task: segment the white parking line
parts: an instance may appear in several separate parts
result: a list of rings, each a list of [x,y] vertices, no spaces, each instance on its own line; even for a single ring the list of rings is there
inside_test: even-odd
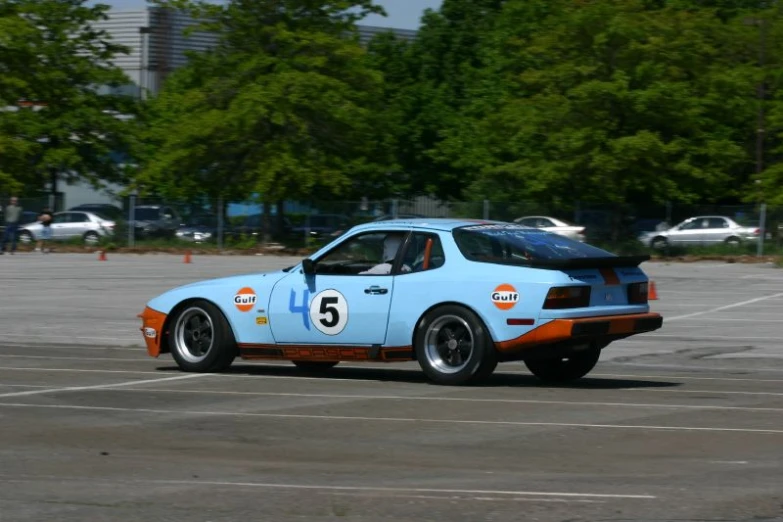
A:
[[[652,375],[619,373],[615,374],[607,373],[590,373],[586,378],[597,377],[680,380],[708,380],[771,383],[783,383],[783,379],[734,378],[728,377],[703,377],[672,375]],[[300,375],[245,374],[237,372],[210,374],[215,377],[219,377],[231,379],[290,379],[329,382],[378,382],[378,379],[366,378],[339,378],[331,376],[319,376],[311,377]],[[87,369],[56,368],[18,367],[0,367],[0,371],[6,370],[11,371],[26,371],[92,373],[103,373],[153,375],[161,375],[162,371],[146,371]],[[416,372],[421,370],[417,367],[413,367],[393,369],[389,366],[369,366],[355,365],[346,367],[356,370],[363,369],[386,370],[391,374],[396,371]],[[525,371],[498,371],[497,375],[516,375],[531,376]],[[293,368],[288,366],[278,365],[248,364],[262,369],[266,367],[274,367]]]
[[[117,391],[140,393],[152,392],[159,393],[223,395],[273,397],[312,398],[335,399],[417,401],[479,403],[524,404],[572,405],[576,407],[618,407],[666,409],[705,410],[759,412],[783,412],[783,408],[706,405],[693,405],[650,403],[605,402],[591,401],[569,401],[529,399],[501,399],[460,397],[380,395],[345,394],[295,393],[271,392],[251,392],[220,390],[156,388],[145,388],[143,389],[126,389]]]
[[[124,342],[126,343],[136,341],[136,339],[131,338],[131,336],[119,338],[115,337],[84,336],[74,336],[70,335],[66,337],[70,340],[96,340],[101,341]],[[50,339],[58,341],[63,341],[63,335],[45,335],[25,334],[3,333],[3,338],[12,337],[16,337],[28,339],[32,337],[36,339]]]
[[[772,299],[783,296],[783,292],[771,295],[760,297],[732,304],[707,310],[674,317],[664,318],[664,324],[668,322],[676,321],[726,310]]]
[[[117,383],[76,387],[70,387],[50,388],[31,390],[19,392],[4,393],[0,394],[0,398],[28,396],[62,392],[81,391],[100,390],[144,384],[189,379],[208,376],[211,374],[189,374],[156,379],[128,381]]]
[[[533,496],[546,497],[578,498],[617,499],[657,499],[653,495],[557,492],[525,491],[510,491],[458,489],[424,488],[405,488],[361,486],[310,485],[249,482],[219,481],[152,480],[147,483],[158,484],[201,486],[224,486],[258,488],[333,491],[364,492],[393,493],[417,493],[471,495]]]
[[[133,359],[127,358],[97,357],[64,356],[47,356],[35,355],[13,354],[0,354],[0,359],[7,358],[36,359],[59,360],[97,361],[127,362],[144,363],[150,364],[150,358],[137,358]]]
[[[177,410],[142,408],[108,407],[55,404],[0,403],[0,407],[17,408],[33,408],[128,413],[143,413],[168,415],[232,417],[247,418],[265,418],[334,421],[344,421],[406,423],[453,425],[499,426],[583,428],[661,431],[704,432],[724,432],[783,435],[783,429],[730,428],[726,427],[700,427],[678,426],[602,424],[545,422],[497,421],[400,417],[380,417],[266,413],[219,411]]]

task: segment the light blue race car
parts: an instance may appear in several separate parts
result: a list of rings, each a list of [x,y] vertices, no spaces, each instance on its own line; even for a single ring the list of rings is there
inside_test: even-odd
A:
[[[603,349],[613,341],[662,327],[662,317],[648,309],[648,278],[638,266],[650,256],[621,257],[560,235],[512,223],[451,219],[416,219],[375,222],[356,226],[296,266],[278,271],[209,280],[172,289],[149,301],[142,315],[142,330],[150,357],[170,352],[182,371],[217,372],[227,369],[237,356],[246,359],[289,360],[306,371],[324,371],[343,361],[395,362],[416,360],[430,380],[447,386],[473,383],[489,376],[501,361],[523,361],[531,372],[544,381],[563,382],[581,378],[593,369]]]

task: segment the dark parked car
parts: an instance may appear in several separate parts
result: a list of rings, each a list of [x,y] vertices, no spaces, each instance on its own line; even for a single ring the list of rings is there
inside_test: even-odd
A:
[[[249,237],[247,236],[261,237],[264,231],[263,226],[263,214],[253,214],[247,216],[241,225],[238,225],[227,230],[225,236],[234,238]],[[284,237],[289,236],[293,227],[289,219],[283,215],[283,222],[281,227],[277,216],[270,216],[270,234],[274,237]]]
[[[309,231],[310,236],[315,238],[328,237],[334,237],[338,236],[348,229],[351,225],[348,216],[341,214],[316,214],[308,216],[300,225],[292,228],[291,233],[295,236],[302,236]]]
[[[184,225],[180,216],[172,207],[165,205],[141,205],[134,207],[134,219],[130,224],[134,229],[135,236],[138,238],[151,238],[174,237],[178,228]]]

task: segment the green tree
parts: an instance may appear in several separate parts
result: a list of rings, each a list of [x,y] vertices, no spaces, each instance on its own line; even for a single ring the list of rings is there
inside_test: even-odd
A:
[[[438,11],[428,10],[422,18],[422,24],[416,39],[411,45],[397,42],[387,36],[377,38],[370,48],[375,62],[387,77],[385,99],[396,125],[395,139],[400,170],[397,177],[409,193],[434,195],[442,199],[459,198],[476,173],[465,168],[458,162],[448,161],[438,149],[452,129],[463,123],[463,111],[473,100],[485,96],[486,83],[480,82],[479,73],[487,67],[482,51],[484,39],[492,34],[491,30],[503,3],[501,0],[445,0]]]
[[[755,63],[746,56],[749,28],[737,18],[725,20],[716,9],[681,8],[662,2],[602,0],[588,3],[563,1],[536,5],[545,16],[530,27],[530,3],[510,0],[505,7],[504,26],[493,43],[496,62],[514,87],[506,91],[497,110],[479,119],[469,137],[458,133],[450,139],[471,146],[447,146],[453,162],[467,161],[483,174],[471,187],[479,194],[500,201],[535,199],[563,209],[571,208],[576,200],[622,209],[627,203],[716,200],[735,195],[748,175],[751,157],[747,147],[748,129],[755,115]],[[519,31],[511,30],[520,15]]]
[[[165,3],[192,13],[195,18],[211,20],[201,28],[219,34],[219,44],[208,52],[192,55],[189,64],[172,75],[157,98],[152,101],[144,121],[148,127],[143,137],[142,166],[136,177],[136,185],[143,190],[154,190],[170,198],[206,194],[213,198],[242,199],[259,192],[266,208],[284,199],[322,199],[335,196],[351,197],[381,190],[385,185],[385,173],[393,169],[393,159],[381,108],[382,74],[368,66],[365,50],[359,45],[355,22],[369,12],[381,12],[367,0],[287,0],[264,2],[234,0],[223,6],[192,2]]]
[[[95,29],[94,22],[106,19],[107,5],[88,6],[86,0],[5,0],[0,9],[0,103],[5,109],[0,120],[0,181],[12,189],[40,188],[48,181],[54,194],[59,181],[85,180],[97,184],[104,180],[118,181],[122,175],[111,154],[123,151],[127,125],[118,115],[131,113],[132,105],[127,98],[102,94],[99,89],[127,84],[128,80],[112,60],[127,50],[111,42],[108,33]]]

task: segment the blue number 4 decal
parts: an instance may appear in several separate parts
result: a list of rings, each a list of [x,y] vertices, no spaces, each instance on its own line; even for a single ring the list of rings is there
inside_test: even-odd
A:
[[[289,304],[289,311],[292,313],[301,313],[305,328],[309,331],[310,330],[309,309],[308,304],[310,293],[308,289],[304,290],[301,307],[296,305],[296,290],[291,289]]]

